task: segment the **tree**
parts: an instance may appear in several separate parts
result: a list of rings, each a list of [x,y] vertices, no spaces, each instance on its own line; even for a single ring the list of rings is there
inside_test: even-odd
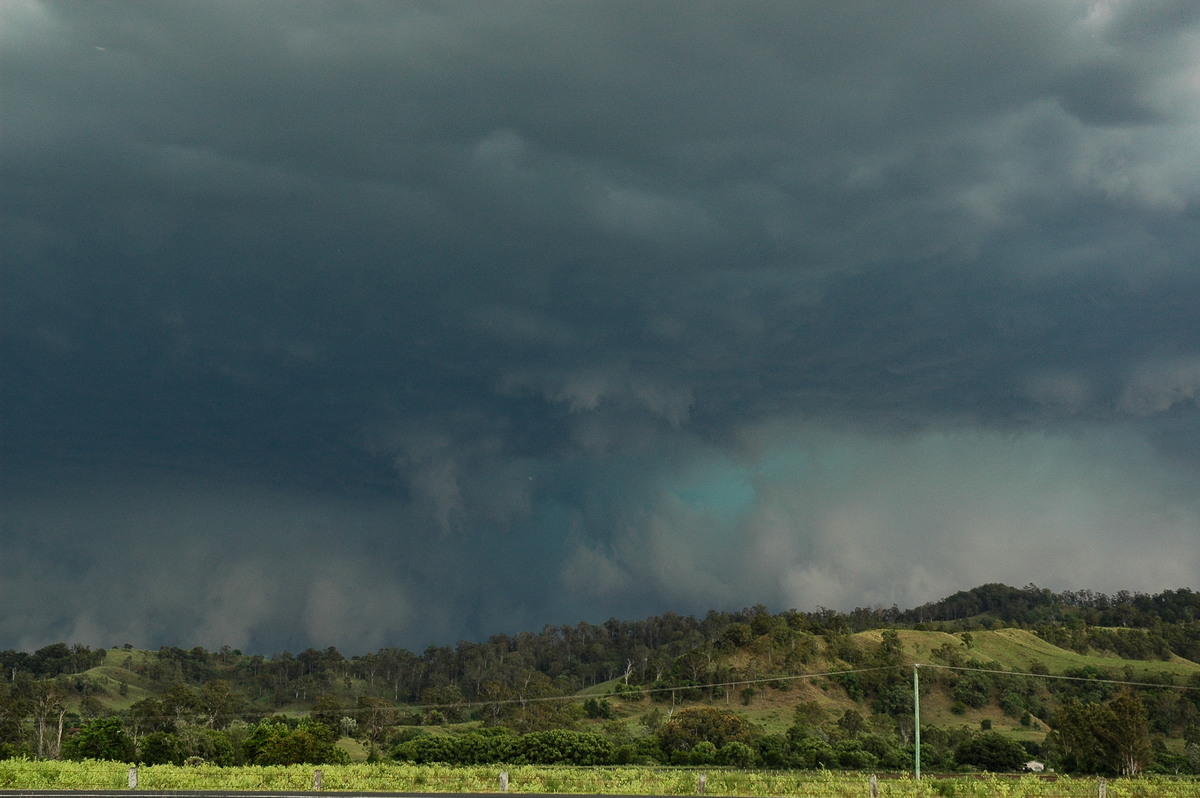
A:
[[[424,735],[404,741],[397,746],[392,755],[397,760],[423,764],[433,763],[456,764],[460,763],[462,741],[471,734],[461,738],[455,738],[444,735]]]
[[[1138,774],[1150,763],[1153,754],[1149,739],[1149,729],[1143,704],[1133,693],[1126,689],[1108,704],[1087,704],[1071,697],[1063,701],[1053,719],[1054,730],[1047,736],[1046,749],[1057,762],[1060,769],[1073,772]]]
[[[612,719],[614,716],[614,711],[611,703],[606,699],[589,698],[584,701],[583,707],[586,717],[593,719]]]
[[[263,720],[242,743],[243,754],[246,761],[258,765],[323,764],[336,764],[349,762],[348,753],[336,746],[336,733],[322,724],[305,720],[292,730],[284,720]]]
[[[493,680],[483,683],[481,694],[488,701],[483,710],[483,721],[485,726],[503,726],[522,734],[534,731],[546,731],[570,725],[573,720],[569,702],[563,698],[563,692],[545,673],[527,669],[514,687],[507,687]]]
[[[517,745],[515,762],[519,764],[594,766],[612,764],[614,755],[614,748],[611,742],[599,734],[559,729],[527,733],[521,736]]]
[[[837,721],[838,730],[843,733],[846,737],[853,738],[865,730],[865,720],[859,712],[853,709],[847,709]]]
[[[158,701],[158,708],[165,724],[173,724],[172,728],[195,722],[199,719],[198,714],[201,710],[201,704],[195,691],[183,684],[175,684],[162,694]]]
[[[743,717],[735,712],[714,707],[694,707],[680,710],[659,730],[659,737],[665,751],[687,751],[703,740],[711,743],[718,749],[733,741],[748,742],[753,736],[753,728]]]
[[[230,683],[222,678],[205,683],[195,698],[196,705],[204,715],[206,724],[211,728],[218,729],[224,728],[240,714],[244,704],[244,698],[234,691]]]
[[[82,726],[79,732],[65,741],[62,752],[66,758],[76,760],[90,759],[132,762],[135,757],[134,743],[125,730],[119,718],[113,717],[94,718]]]
[[[442,687],[428,688],[421,693],[421,704],[428,710],[438,710],[448,723],[457,723],[463,721],[465,698],[460,688],[456,685],[451,684]]]
[[[160,702],[153,698],[144,698],[131,705],[128,711],[128,720],[135,740],[146,734],[161,731],[167,731],[171,724],[164,716],[164,712]]]
[[[34,723],[36,739],[36,755],[40,758],[57,759],[60,755],[66,709],[65,702],[65,694],[56,682],[40,681],[30,683],[30,704]]]
[[[14,756],[21,752],[23,736],[22,723],[24,719],[29,713],[29,701],[18,696],[6,685],[0,683],[0,758],[6,758]]]
[[[992,684],[991,674],[973,671],[967,671],[960,676],[952,690],[951,695],[953,699],[973,708],[982,708],[989,703]]]
[[[336,696],[325,692],[315,699],[310,717],[315,721],[322,723],[334,729],[340,729],[342,718],[347,716],[346,710]]]
[[[171,732],[155,731],[144,736],[138,744],[137,758],[140,763],[149,765],[162,764],[182,765],[185,759],[182,744],[179,736]]]
[[[1099,729],[1099,737],[1107,758],[1115,765],[1115,769],[1121,776],[1136,776],[1149,764],[1152,754],[1147,717],[1142,701],[1126,687],[1109,705],[1107,723]]]
[[[180,729],[179,736],[185,761],[201,761],[224,767],[237,764],[237,756],[232,742],[228,734],[223,730],[194,726],[188,726]]]
[[[356,717],[358,724],[357,728],[365,739],[374,746],[382,743],[388,728],[395,725],[397,721],[397,711],[393,703],[384,698],[368,696],[360,696],[357,702]]]
[[[724,744],[717,752],[715,760],[717,764],[729,767],[748,768],[753,764],[755,757],[754,750],[746,743],[737,740]]]
[[[955,759],[961,765],[971,766],[995,773],[1018,771],[1027,757],[1026,749],[1017,742],[996,732],[985,732],[971,736],[959,743],[954,752]]]
[[[1097,772],[1101,762],[1101,753],[1096,733],[1101,719],[1098,712],[1100,705],[1084,703],[1075,698],[1067,698],[1060,704],[1053,717],[1053,729],[1046,737],[1045,750],[1058,769],[1069,772]]]

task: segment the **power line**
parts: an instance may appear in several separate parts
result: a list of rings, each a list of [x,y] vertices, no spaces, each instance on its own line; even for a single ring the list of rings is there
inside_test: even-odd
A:
[[[1011,676],[1021,676],[1046,679],[1078,681],[1093,683],[1111,684],[1163,689],[1171,689],[1187,691],[1200,691],[1200,686],[1179,685],[1081,676],[1073,676],[1058,674],[1048,674],[972,667],[922,663],[913,663],[921,667],[957,671],[997,674]]]

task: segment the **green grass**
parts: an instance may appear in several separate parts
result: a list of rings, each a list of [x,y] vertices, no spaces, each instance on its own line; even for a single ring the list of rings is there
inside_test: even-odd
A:
[[[1200,674],[1200,665],[1177,657],[1167,661],[1153,660],[1129,660],[1111,656],[1078,653],[1057,647],[1043,640],[1030,631],[1018,629],[971,632],[972,644],[966,653],[984,661],[997,661],[1008,669],[1027,670],[1031,662],[1039,661],[1047,665],[1052,673],[1061,673],[1068,669],[1092,666],[1122,674],[1130,666],[1137,680],[1137,674],[1152,675],[1169,675],[1178,678]]]
[[[622,682],[621,677],[586,687],[576,692],[575,695],[583,699],[591,697],[609,696],[616,692],[618,684]]]
[[[307,765],[241,768],[154,766],[138,768],[139,791],[210,790],[306,791],[314,788],[314,770],[321,770],[321,789],[332,792],[499,792],[501,772],[507,772],[510,793],[697,795],[700,775],[704,774],[707,794],[717,796],[819,796],[823,798],[858,798],[867,794],[868,776],[862,773],[821,771],[752,771],[709,769],[515,766],[461,767],[385,763],[314,767]],[[885,798],[934,798],[941,795],[962,798],[1086,798],[1097,795],[1097,779],[1063,777],[1051,782],[1031,776],[1016,778],[984,774],[944,778],[927,777],[919,782],[902,774],[878,779],[879,794]],[[0,760],[0,789],[126,790],[129,766],[122,763]],[[1147,777],[1136,779],[1111,779],[1106,784],[1109,798],[1196,798],[1200,785],[1196,780]]]
[[[985,663],[996,662],[1005,670],[1028,672],[1032,663],[1039,662],[1047,666],[1051,674],[1061,674],[1068,670],[1086,667],[1096,667],[1112,672],[1115,678],[1125,679],[1126,668],[1131,669],[1134,682],[1145,677],[1169,675],[1179,681],[1200,673],[1200,664],[1177,657],[1166,660],[1131,660],[1093,653],[1083,654],[1060,648],[1023,629],[974,630],[970,634],[970,648],[963,645],[963,635],[932,631],[897,630],[906,661],[928,664],[938,664],[933,651],[947,643],[960,649],[965,660],[974,659]],[[855,635],[867,645],[877,645],[881,638],[881,632],[876,630]]]

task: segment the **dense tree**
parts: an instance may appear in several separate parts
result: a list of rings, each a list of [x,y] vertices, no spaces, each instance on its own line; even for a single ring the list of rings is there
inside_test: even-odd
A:
[[[569,726],[574,719],[576,710],[572,710],[562,688],[555,685],[549,677],[537,671],[526,671],[518,685],[506,686],[494,681],[484,684],[484,698],[487,702],[480,713],[485,726],[503,726],[521,734],[536,731],[542,731]]]
[[[348,756],[345,751],[335,745],[336,733],[323,724],[305,721],[292,729],[284,720],[270,719],[259,723],[242,743],[243,758],[248,763],[259,765],[318,764],[332,764],[348,762]]]
[[[8,685],[0,684],[0,758],[12,757],[24,752],[24,735],[22,727],[22,722],[29,712],[29,705],[27,700],[17,695],[15,690]]]
[[[427,688],[422,692],[420,701],[424,709],[437,711],[450,723],[458,723],[464,719],[466,701],[461,689],[456,683],[442,686]]]
[[[421,764],[438,763],[447,764],[459,764],[465,738],[457,738],[441,735],[423,735],[400,743],[392,753],[394,759]],[[476,761],[472,761],[468,764],[481,764]]]
[[[658,736],[665,751],[687,751],[700,742],[705,741],[719,749],[731,741],[748,742],[754,738],[753,728],[743,717],[735,712],[714,707],[692,707],[678,710],[659,731]]]
[[[519,743],[515,750],[514,764],[567,765],[587,766],[612,764],[615,749],[611,742],[598,734],[559,729],[548,731],[532,732],[521,736]]]
[[[1107,758],[1121,776],[1135,776],[1142,772],[1151,760],[1152,752],[1146,715],[1141,700],[1126,688],[1109,704],[1106,722],[1099,730],[1099,736]]]
[[[959,764],[992,772],[1014,772],[1020,770],[1027,757],[1024,747],[1014,740],[996,732],[984,732],[979,734],[969,736],[958,744],[954,751],[955,758]]]
[[[1108,704],[1086,703],[1072,697],[1064,700],[1054,714],[1052,731],[1047,737],[1045,749],[1056,759],[1060,769],[1071,772],[1099,772],[1133,775],[1140,773],[1151,762],[1152,754],[1147,720],[1142,701],[1127,688]]]
[[[1058,769],[1067,772],[1100,772],[1105,769],[1103,752],[1100,741],[1100,730],[1106,719],[1105,708],[1098,704],[1085,703],[1074,697],[1067,697],[1059,706],[1052,719],[1053,729],[1047,737],[1044,748]]]
[[[340,700],[334,694],[324,693],[316,697],[310,715],[313,720],[322,723],[331,728],[338,730],[341,726],[342,718],[347,716],[347,711]]]
[[[154,731],[144,736],[137,744],[137,758],[139,762],[147,765],[166,764],[182,765],[185,758],[183,745],[178,735],[172,732],[160,731]]]
[[[87,759],[112,760],[129,763],[135,759],[135,750],[133,741],[126,732],[120,719],[115,717],[103,717],[94,719],[84,724],[77,733],[68,738],[63,744],[62,753],[65,758],[79,760]]]
[[[222,729],[244,712],[245,699],[233,689],[229,681],[220,679],[205,682],[195,699],[195,705],[204,717],[206,725],[211,728]]]

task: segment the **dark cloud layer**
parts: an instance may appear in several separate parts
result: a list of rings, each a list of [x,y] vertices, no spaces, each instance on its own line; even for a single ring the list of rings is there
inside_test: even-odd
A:
[[[986,580],[1114,590],[1195,586],[1200,572],[1196,396],[1200,388],[1200,157],[1200,18],[1192,2],[898,3],[552,3],[12,2],[0,6],[0,365],[2,646],[32,646],[59,639],[251,648],[418,646],[555,623],[724,607],[919,603]]]

